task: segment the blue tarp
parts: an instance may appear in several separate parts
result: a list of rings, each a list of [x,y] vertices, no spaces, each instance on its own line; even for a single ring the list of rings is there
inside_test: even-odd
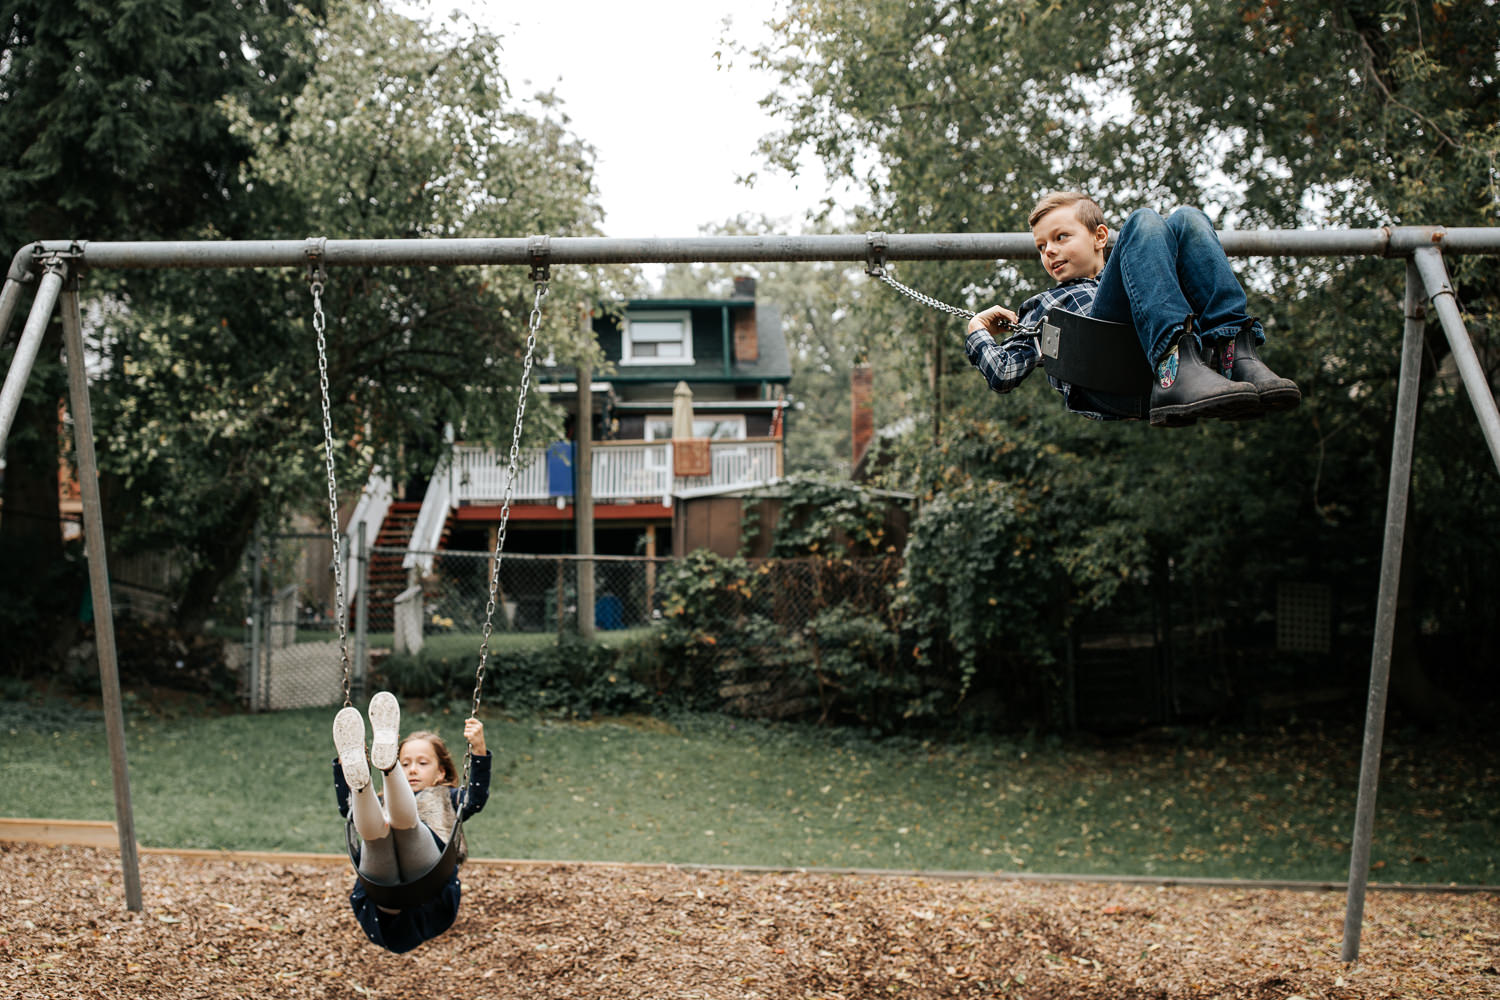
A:
[[[572,497],[574,493],[574,444],[570,441],[559,441],[548,445],[546,453],[548,489],[549,497]]]

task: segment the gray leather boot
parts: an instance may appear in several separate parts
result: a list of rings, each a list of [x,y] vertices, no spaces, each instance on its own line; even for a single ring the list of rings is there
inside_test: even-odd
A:
[[[1299,405],[1301,397],[1300,390],[1294,381],[1278,375],[1260,359],[1252,328],[1246,323],[1232,341],[1224,341],[1220,348],[1219,369],[1235,382],[1249,384],[1255,389],[1266,412],[1278,412],[1292,409]]]
[[[1200,418],[1241,419],[1258,415],[1262,409],[1261,397],[1252,385],[1228,379],[1205,364],[1189,324],[1178,337],[1155,367],[1156,378],[1151,393],[1149,421],[1154,426],[1187,426]]]

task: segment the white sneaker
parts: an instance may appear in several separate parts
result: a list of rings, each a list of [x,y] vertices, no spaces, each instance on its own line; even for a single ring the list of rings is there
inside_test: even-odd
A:
[[[397,753],[399,746],[400,710],[395,696],[386,690],[374,695],[369,704],[368,713],[373,733],[371,748],[371,764],[383,773],[390,770],[398,763]]]
[[[337,712],[333,726],[333,736],[346,782],[352,791],[357,791],[369,785],[372,779],[365,756],[365,722],[356,708],[346,707]]]

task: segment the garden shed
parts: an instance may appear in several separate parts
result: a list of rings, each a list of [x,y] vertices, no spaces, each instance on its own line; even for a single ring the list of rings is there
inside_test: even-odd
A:
[[[788,489],[787,480],[777,477],[759,483],[683,490],[673,496],[672,553],[678,557],[701,548],[722,556],[744,555],[751,558],[762,558],[769,555],[774,544]],[[885,498],[885,539],[899,551],[904,550],[917,499],[914,494],[872,489],[851,483],[846,487],[851,491]],[[758,528],[747,550],[743,544],[747,523]],[[841,539],[831,538],[829,543],[837,543]]]

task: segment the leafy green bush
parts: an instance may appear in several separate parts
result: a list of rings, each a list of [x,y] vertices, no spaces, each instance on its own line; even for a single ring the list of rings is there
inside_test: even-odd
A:
[[[1065,631],[1070,581],[1046,541],[1050,534],[1040,507],[1031,503],[1022,491],[993,481],[974,480],[944,492],[929,504],[912,528],[899,602],[914,638],[913,657],[935,669],[930,684],[952,684],[959,699],[979,688],[1001,702],[993,710],[1000,720],[1037,722],[1049,718],[1050,706],[1062,682],[1057,653]]]
[[[888,621],[872,613],[863,613],[847,604],[819,611],[803,630],[808,654],[802,662],[811,679],[816,683],[825,719],[836,706],[867,724],[889,729],[894,719],[924,718],[933,714],[934,702],[930,692],[924,692],[919,676],[898,655],[899,637]]]
[[[985,728],[1058,728],[1066,722],[1065,674],[1062,655],[1072,610],[1084,603],[1110,601],[1130,547],[1123,539],[1086,536],[1084,543],[1065,545],[1086,493],[1063,499],[1044,487],[1039,502],[1023,487],[986,480],[960,480],[930,501],[911,525],[904,556],[890,555],[890,496],[806,478],[784,485],[772,559],[756,561],[698,551],[662,571],[659,581],[664,598],[659,653],[668,670],[701,692],[719,690],[737,711],[775,716],[814,715],[822,721],[858,722],[886,731],[955,720]],[[761,530],[753,517],[746,530]]]
[[[886,494],[866,489],[854,483],[811,476],[800,476],[786,480],[777,487],[776,494],[782,502],[770,551],[772,557],[865,557],[897,554],[890,523],[893,507],[901,504]],[[742,531],[744,551],[751,551],[762,530],[759,505],[747,505]]]
[[[664,620],[659,642],[660,656],[702,707],[718,707],[738,689],[757,688],[756,699],[738,702],[737,710],[756,715],[752,702],[770,715],[814,714],[823,721],[857,721],[883,728],[912,715],[923,699],[919,683],[898,657],[897,624],[891,616],[893,581],[901,563],[897,559],[791,558],[752,562],[740,557],[722,557],[701,549],[663,571],[657,580],[663,594]]]
[[[485,702],[515,711],[553,713],[579,717],[647,710],[657,698],[655,689],[637,678],[643,664],[641,654],[625,652],[644,643],[628,644],[623,650],[589,643],[575,635],[564,635],[556,643],[532,648],[509,648],[492,652],[487,658],[484,691]],[[474,691],[477,651],[454,652],[452,647],[434,646],[416,654],[395,654],[387,657],[377,672],[376,683],[402,697],[468,703]]]

